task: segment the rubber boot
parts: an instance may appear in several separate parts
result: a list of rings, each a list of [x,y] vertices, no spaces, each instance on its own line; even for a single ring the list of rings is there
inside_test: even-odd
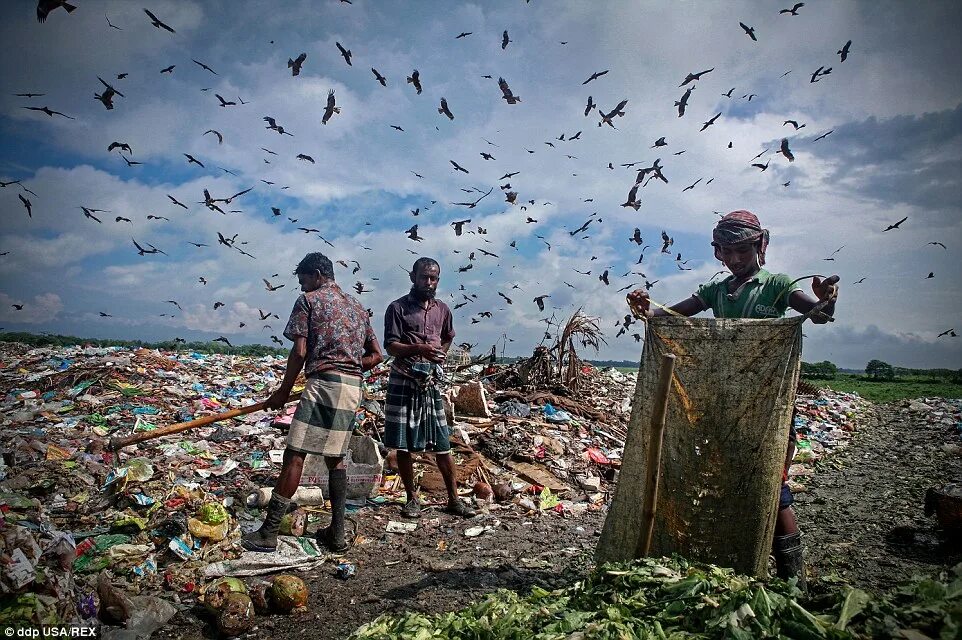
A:
[[[782,536],[775,536],[773,542],[773,553],[776,565],[776,573],[779,578],[786,580],[793,577],[797,578],[797,586],[803,593],[807,591],[805,568],[803,558],[803,549],[800,530],[794,533]]]
[[[345,517],[347,484],[346,469],[341,468],[329,470],[329,498],[331,503],[332,519],[328,527],[318,530],[316,537],[317,541],[332,551],[344,551],[348,546],[345,541]]]
[[[276,550],[278,529],[282,518],[287,513],[293,502],[291,499],[282,497],[275,490],[266,508],[267,512],[263,523],[259,529],[245,534],[242,538],[242,546],[249,551],[270,552]]]

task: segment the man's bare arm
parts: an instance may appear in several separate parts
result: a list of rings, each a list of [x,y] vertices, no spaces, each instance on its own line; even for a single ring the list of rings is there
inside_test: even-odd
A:
[[[297,378],[303,367],[306,359],[307,351],[307,338],[299,336],[295,340],[294,344],[289,354],[284,377],[280,387],[269,397],[265,404],[265,408],[270,409],[277,409],[281,408],[288,398]]]

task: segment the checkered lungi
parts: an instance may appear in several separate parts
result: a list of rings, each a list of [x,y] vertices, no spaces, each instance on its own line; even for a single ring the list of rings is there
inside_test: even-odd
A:
[[[389,378],[386,394],[385,407],[385,424],[384,443],[388,448],[414,452],[430,451],[436,453],[450,453],[450,431],[446,421],[441,393],[437,386],[431,383],[422,383],[402,376],[392,371]]]
[[[334,372],[322,372],[309,377],[292,420],[287,438],[287,447],[294,451],[333,457],[342,457],[347,453],[355,423],[356,413],[362,397],[361,378]]]

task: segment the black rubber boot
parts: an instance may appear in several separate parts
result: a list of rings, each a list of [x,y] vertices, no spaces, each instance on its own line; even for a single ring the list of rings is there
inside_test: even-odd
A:
[[[329,470],[329,497],[331,504],[332,520],[328,527],[318,530],[316,537],[317,541],[332,551],[344,551],[348,546],[345,541],[345,517],[347,484],[346,469],[341,468]]]
[[[293,500],[280,496],[275,490],[267,506],[267,512],[263,524],[258,530],[247,533],[242,538],[242,546],[249,551],[270,552],[276,550],[278,530],[281,520],[292,505]]]
[[[776,573],[779,578],[786,580],[793,577],[797,578],[797,585],[800,590],[807,591],[805,568],[803,558],[803,549],[800,530],[792,534],[781,536],[775,536],[773,542],[773,553],[776,565]]]

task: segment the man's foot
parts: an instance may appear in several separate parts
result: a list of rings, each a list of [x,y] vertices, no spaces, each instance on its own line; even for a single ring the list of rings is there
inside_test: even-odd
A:
[[[335,552],[339,552],[347,550],[351,546],[343,537],[338,540],[334,535],[332,528],[329,526],[318,530],[315,535],[317,542],[325,547],[329,550]]]
[[[445,512],[465,518],[472,518],[477,514],[470,506],[460,499],[457,499],[453,501],[449,501],[445,509]]]
[[[402,516],[408,518],[416,519],[421,517],[421,506],[416,497],[407,502],[407,504],[402,508],[401,513]]]
[[[281,496],[275,492],[267,506],[265,519],[261,526],[258,530],[250,532],[242,536],[241,544],[245,550],[260,552],[274,552],[277,546],[277,538],[280,522],[282,518],[293,504],[292,500]]]

